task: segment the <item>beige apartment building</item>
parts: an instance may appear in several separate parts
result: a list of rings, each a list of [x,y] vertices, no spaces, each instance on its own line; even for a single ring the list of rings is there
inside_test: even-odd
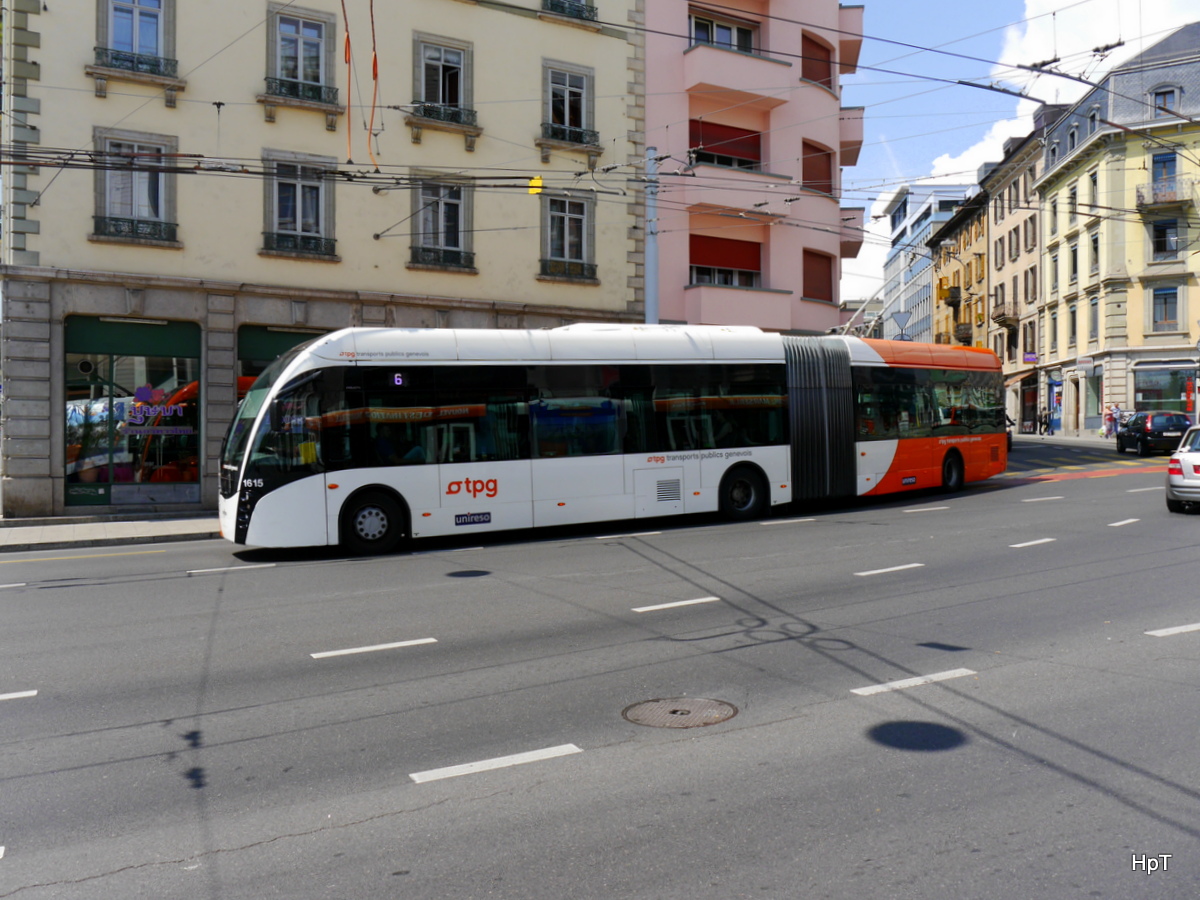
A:
[[[248,382],[269,360],[299,341],[343,326],[542,327],[577,321],[639,321],[643,315],[640,229],[644,62],[640,0],[477,0],[245,2],[241,0],[87,0],[73,4],[12,0],[4,21],[2,325],[0,329],[0,505],[6,517],[215,507],[217,460],[224,431]]]
[[[1036,184],[1045,210],[1043,291],[1038,301],[1039,377],[1043,400],[1051,402],[1065,434],[1102,429],[1105,408],[1114,402],[1124,410],[1178,409],[1195,419],[1200,321],[1200,256],[1194,251],[1197,210],[1200,199],[1200,24],[1186,25],[1115,69],[1047,129],[1044,141],[1044,171]]]

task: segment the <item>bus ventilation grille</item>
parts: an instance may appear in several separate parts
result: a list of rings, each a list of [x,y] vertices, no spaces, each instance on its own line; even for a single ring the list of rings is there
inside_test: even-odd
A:
[[[682,494],[681,483],[680,479],[670,480],[657,482],[657,498],[658,502],[680,502]]]

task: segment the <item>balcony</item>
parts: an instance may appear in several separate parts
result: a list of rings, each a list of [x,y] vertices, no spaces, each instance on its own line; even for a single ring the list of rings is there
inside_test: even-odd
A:
[[[949,308],[957,310],[960,306],[962,301],[962,289],[958,286],[951,286],[944,288],[939,288],[938,297]]]
[[[603,153],[598,132],[590,129],[554,123],[542,123],[540,138],[535,139],[534,144],[539,148],[542,163],[548,163],[553,150],[580,151],[587,153],[589,169],[594,169],[599,156]]]
[[[660,193],[660,198],[669,197],[672,204],[678,203],[691,212],[720,212],[732,210],[762,224],[788,216],[807,222],[820,221],[832,228],[843,214],[829,196],[800,192],[800,199],[788,204],[778,200],[756,209],[752,204],[763,196],[763,183],[778,182],[781,190],[791,183],[789,177],[765,172],[700,163],[695,167],[693,176],[665,177],[663,184],[670,188]]]
[[[329,106],[335,106],[338,102],[338,89],[334,87],[286,79],[266,77],[266,96],[313,102]]]
[[[425,267],[443,269],[464,269],[473,270],[475,264],[474,253],[458,249],[434,247],[415,246],[411,248],[410,265],[418,267]]]
[[[162,221],[104,216],[94,216],[94,236],[135,240],[144,240],[177,243],[177,224]]]
[[[411,112],[405,115],[405,124],[409,126],[412,143],[421,144],[424,129],[461,134],[464,138],[465,148],[468,152],[474,151],[477,138],[484,132],[477,124],[477,114],[475,110],[458,106],[423,102],[419,100],[414,100]]]
[[[336,241],[318,236],[287,233],[263,233],[263,250],[269,252],[295,253],[318,256],[331,257],[336,257]]]
[[[589,4],[570,0],[542,0],[542,10],[556,15],[588,21],[594,21],[599,17],[596,7]]]
[[[838,56],[839,70],[842,75],[853,74],[856,70],[862,43],[863,19],[864,9],[859,5],[839,5],[838,30],[840,35],[838,45]]]
[[[764,112],[784,104],[791,98],[789,92],[777,90],[792,75],[782,70],[793,67],[790,62],[770,58],[759,53],[746,53],[709,44],[695,44],[684,51],[683,70],[685,90],[700,96],[703,101],[724,107],[736,107],[742,110]]]
[[[1019,326],[1019,311],[1016,304],[1012,302],[999,303],[994,304],[991,311],[991,318],[993,322],[1002,327],[1014,330]]]
[[[683,293],[683,309],[670,313],[691,322],[709,325],[752,325],[768,331],[783,331],[793,328],[793,295],[789,292],[758,288],[747,288],[708,284],[694,284],[686,287]]]
[[[863,121],[864,115],[864,107],[841,107],[839,114],[840,166],[856,166],[863,141],[864,131]]]
[[[162,78],[173,79],[177,77],[177,60],[111,49],[96,47],[95,52],[95,66],[125,71]]]
[[[1136,185],[1136,201],[1139,208],[1177,206],[1196,203],[1196,191],[1197,179],[1189,177],[1164,178],[1151,183]]]
[[[865,207],[841,207],[840,237],[840,258],[856,258],[864,241],[865,225]]]
[[[970,346],[973,342],[974,336],[974,331],[973,326],[969,323],[959,323],[954,326],[954,336],[961,344]]]
[[[540,276],[544,278],[559,279],[594,282],[597,280],[597,268],[595,264],[572,260],[554,259],[541,259],[540,264]]]
[[[475,110],[457,106],[413,101],[413,116],[443,123],[471,126],[477,125],[477,114]]]

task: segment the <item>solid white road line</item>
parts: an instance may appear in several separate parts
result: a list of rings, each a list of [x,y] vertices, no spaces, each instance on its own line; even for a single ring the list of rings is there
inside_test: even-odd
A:
[[[30,690],[28,691],[17,692],[5,694],[0,694],[0,701],[32,697],[37,695],[38,691],[36,690]]]
[[[975,674],[975,671],[964,668],[950,670],[926,676],[922,676],[890,682],[852,690],[851,692],[860,696],[864,696],[893,691]]]
[[[567,744],[535,751],[455,766],[413,773],[409,776],[416,784],[529,763],[582,752],[581,748],[571,744]]]
[[[1165,490],[1165,487],[1160,485],[1160,486],[1149,487],[1134,489],[1129,489],[1125,492],[1132,493],[1139,492],[1158,491]]]
[[[679,607],[715,602],[719,602],[721,598],[714,596],[699,598],[689,600],[679,601],[650,606],[641,607],[632,609],[633,612],[641,613]]]
[[[1026,503],[1065,499],[1063,496],[1049,496],[1047,497],[1028,498],[1021,501]]]
[[[27,586],[27,583],[14,583],[12,584],[8,584],[0,585],[0,589],[15,588]]]
[[[1150,636],[1162,637],[1191,632],[1200,631],[1200,623],[1174,627],[1144,632]]]
[[[936,506],[934,507],[927,507],[903,509],[902,512],[907,513],[922,512],[948,510],[952,507],[946,506]]]
[[[857,576],[871,576],[905,570],[924,566],[926,564],[918,563],[913,563],[886,568],[853,573]]]
[[[1123,520],[1113,523],[1109,523],[1108,527],[1120,527],[1128,524],[1132,524],[1140,521],[1140,519],[1134,518]]]
[[[276,567],[276,563],[267,563],[265,564],[258,564],[215,568],[195,570],[187,570],[186,574],[192,575],[199,574],[205,574],[227,572]]]
[[[1010,545],[1010,548],[1023,548],[1057,541],[1056,539],[1050,538],[1044,538],[1027,542]]]
[[[433,638],[425,638],[399,642],[322,652],[309,654],[314,659],[320,659],[378,651],[434,643],[438,641]]]
[[[765,526],[793,524],[815,522],[816,518],[797,518],[795,519],[763,521],[758,524]]]

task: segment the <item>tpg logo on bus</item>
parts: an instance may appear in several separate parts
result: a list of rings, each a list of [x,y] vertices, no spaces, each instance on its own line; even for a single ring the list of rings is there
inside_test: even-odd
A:
[[[498,492],[498,480],[494,478],[484,479],[466,479],[459,481],[448,482],[446,495],[453,495],[465,493],[474,498],[481,495],[491,498],[496,497]]]

